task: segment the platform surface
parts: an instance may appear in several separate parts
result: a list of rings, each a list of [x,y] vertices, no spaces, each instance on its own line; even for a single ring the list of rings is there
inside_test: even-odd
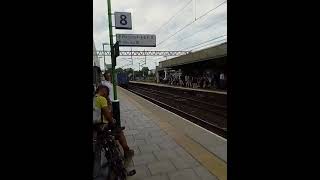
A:
[[[227,180],[227,141],[224,139],[198,126],[193,124],[178,116],[124,89],[118,87],[118,93],[120,102],[120,106],[122,126],[126,127],[124,132],[128,142],[129,146],[135,150],[135,155],[128,169],[135,168],[138,173],[127,180],[218,180]]]

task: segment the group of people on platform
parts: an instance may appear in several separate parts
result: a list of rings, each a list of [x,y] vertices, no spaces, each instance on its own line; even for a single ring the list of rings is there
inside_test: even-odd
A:
[[[191,88],[198,88],[211,89],[209,88],[215,89],[219,89],[226,90],[227,88],[227,79],[225,73],[221,72],[217,72],[217,73],[208,74],[198,75],[185,74],[184,76],[179,75],[178,73],[170,74],[167,79],[168,80],[161,81],[166,84]]]

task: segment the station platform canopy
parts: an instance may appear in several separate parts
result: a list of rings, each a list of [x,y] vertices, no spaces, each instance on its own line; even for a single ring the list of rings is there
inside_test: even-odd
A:
[[[226,42],[216,46],[201,50],[190,54],[184,55],[170,59],[163,61],[159,62],[159,67],[156,69],[161,70],[165,68],[168,68],[176,66],[189,64],[202,61],[218,59],[219,58],[227,56],[227,42]]]

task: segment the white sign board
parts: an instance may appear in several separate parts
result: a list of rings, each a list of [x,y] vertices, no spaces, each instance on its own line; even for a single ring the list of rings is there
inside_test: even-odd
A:
[[[125,12],[116,12],[114,13],[115,19],[115,28],[118,29],[132,29],[131,13]]]
[[[116,41],[119,41],[119,46],[129,46],[146,47],[156,47],[156,35],[150,34],[116,34]]]

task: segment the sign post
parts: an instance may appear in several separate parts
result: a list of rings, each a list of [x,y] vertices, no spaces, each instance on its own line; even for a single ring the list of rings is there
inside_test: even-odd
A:
[[[115,54],[113,46],[113,35],[112,30],[111,5],[111,0],[107,0],[108,6],[108,13],[109,31],[110,46],[111,52],[111,70],[112,82],[113,86],[114,100],[113,99],[112,104],[113,110],[112,108],[113,116],[116,121],[116,125],[119,127],[121,127],[120,116],[120,110],[119,101],[117,97],[117,91],[115,75],[115,69],[116,63],[115,65],[116,59]]]
[[[120,119],[120,110],[119,101],[117,97],[116,74],[115,76],[116,57],[119,56],[119,46],[130,46],[155,47],[156,45],[156,37],[155,35],[147,34],[118,34],[116,35],[117,39],[117,41],[115,45],[113,44],[113,40],[111,10],[111,0],[107,0],[108,8],[109,35],[110,43],[109,42],[111,53],[111,72],[113,88],[114,98],[112,102],[112,108],[113,116],[116,120],[116,124],[119,128],[121,126]],[[118,29],[131,30],[132,28],[131,13],[125,12],[116,12],[114,13],[115,19],[115,28]]]

